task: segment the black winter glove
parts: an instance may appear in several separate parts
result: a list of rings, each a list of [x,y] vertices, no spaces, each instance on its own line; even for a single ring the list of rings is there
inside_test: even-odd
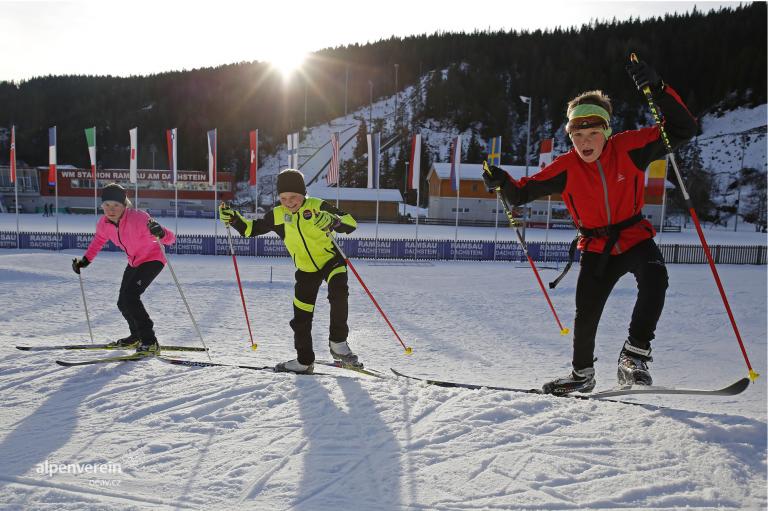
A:
[[[314,224],[320,229],[328,232],[333,230],[340,225],[340,221],[338,217],[330,212],[321,210],[315,213],[315,217]]]
[[[492,165],[487,168],[491,172],[484,171],[482,175],[484,181],[489,191],[494,191],[498,188],[503,188],[504,184],[509,181],[509,177],[506,171],[498,167]]]
[[[147,226],[150,233],[157,238],[163,238],[165,235],[165,231],[163,227],[157,222],[153,219],[151,217],[148,221]]]
[[[631,62],[626,65],[626,70],[635,83],[638,89],[642,91],[644,87],[648,86],[654,94],[663,90],[664,83],[657,72],[644,61],[639,61],[637,62]]]
[[[85,257],[81,257],[83,258],[74,258],[72,261],[72,268],[75,273],[80,274],[80,269],[83,268],[87,267],[90,263],[90,261]]]

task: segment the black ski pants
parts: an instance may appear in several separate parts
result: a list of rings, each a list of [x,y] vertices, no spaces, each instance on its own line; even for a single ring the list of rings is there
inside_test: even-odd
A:
[[[601,258],[601,253],[583,252],[580,261],[580,270],[576,290],[576,311],[573,342],[573,368],[578,369],[593,367],[596,331],[606,302],[617,281],[627,273],[632,273],[637,283],[638,292],[629,327],[629,337],[632,344],[643,349],[648,349],[655,336],[655,329],[663,309],[668,281],[668,276],[663,256],[652,238],[638,244],[624,253],[610,257],[601,277],[595,277]]]
[[[156,338],[153,328],[154,324],[141,301],[140,297],[151,283],[164,268],[164,264],[159,261],[148,261],[136,267],[126,266],[121,283],[117,306],[128,323],[131,335],[147,342],[155,342]]]
[[[327,263],[319,272],[305,272],[298,269],[295,274],[295,291],[293,304],[294,316],[290,323],[294,333],[294,345],[297,352],[297,360],[303,364],[312,364],[315,359],[313,348],[311,331],[315,305],[319,289],[323,281],[327,281],[328,293],[327,297],[330,305],[330,325],[329,340],[336,342],[346,341],[349,333],[348,322],[348,276],[343,259],[335,258]]]

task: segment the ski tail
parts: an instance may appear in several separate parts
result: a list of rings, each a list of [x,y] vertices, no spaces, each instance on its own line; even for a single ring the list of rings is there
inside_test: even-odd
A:
[[[59,365],[67,367],[89,365],[105,363],[109,363],[131,361],[136,361],[154,356],[153,354],[145,353],[135,353],[130,355],[118,356],[94,359],[82,361],[72,361],[56,360],[55,362]]]

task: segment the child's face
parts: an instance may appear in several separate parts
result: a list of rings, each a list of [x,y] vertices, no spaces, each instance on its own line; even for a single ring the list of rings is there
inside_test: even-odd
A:
[[[284,192],[279,194],[279,198],[282,205],[291,211],[291,213],[296,213],[301,206],[304,200],[304,196],[301,194],[293,192]]]
[[[592,163],[600,157],[606,141],[605,137],[601,129],[595,127],[575,130],[570,133],[570,137],[579,157],[584,161],[588,163]]]
[[[117,223],[126,209],[124,204],[116,201],[104,201],[101,206],[104,213],[107,218],[111,221]]]

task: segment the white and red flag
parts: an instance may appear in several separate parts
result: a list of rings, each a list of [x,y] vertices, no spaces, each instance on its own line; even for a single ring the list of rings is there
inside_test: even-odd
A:
[[[49,186],[56,186],[57,182],[57,170],[56,137],[56,126],[49,128],[49,169],[48,182]]]
[[[129,179],[131,183],[137,183],[137,127],[129,130],[130,142],[130,151],[129,174]]]
[[[539,169],[541,170],[552,162],[553,156],[553,139],[542,139],[540,150],[539,165]]]

